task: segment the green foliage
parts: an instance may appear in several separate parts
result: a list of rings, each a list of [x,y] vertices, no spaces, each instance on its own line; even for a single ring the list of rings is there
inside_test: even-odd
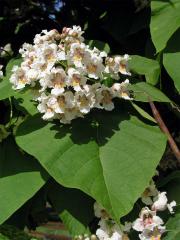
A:
[[[180,13],[179,15],[180,9],[180,4],[179,0],[175,0],[165,1],[161,0],[159,1],[153,0],[151,3],[151,9],[152,13],[151,22],[150,26],[152,39],[158,53],[159,52],[161,51],[165,48],[168,41],[173,34],[180,26]]]
[[[54,181],[49,183],[48,188],[48,197],[51,203],[54,208],[58,213],[60,217],[72,236],[74,236],[80,234],[88,233],[89,232],[88,228],[88,224],[90,223],[94,216],[93,205],[93,199],[92,199],[82,192],[76,189],[65,188]],[[73,200],[73,205],[72,203]]]
[[[2,223],[6,220],[19,208],[30,198],[42,187],[45,182],[47,178],[47,174],[43,170],[36,161],[36,160],[24,153],[20,152],[13,139],[9,137],[1,143],[0,148],[0,188],[1,192],[0,199],[0,209],[1,213],[0,218],[0,223]]]
[[[179,64],[180,60],[180,52],[176,52],[178,53],[167,53],[163,55],[163,63],[169,75],[171,76],[178,91],[180,92],[180,78],[179,80],[180,72]]]
[[[13,89],[12,90],[12,85],[9,81],[9,79],[12,73],[11,71],[13,67],[13,66],[18,65],[20,64],[22,60],[20,59],[11,59],[8,63],[6,67],[6,73],[5,77],[3,77],[2,81],[0,83],[0,100],[7,98],[14,95],[15,93]]]
[[[113,1],[95,1],[74,0],[63,1],[60,7],[58,1],[25,1],[15,0],[11,1],[2,1],[0,8],[0,30],[4,37],[0,41],[0,48],[7,43],[12,43],[14,55],[6,58],[0,57],[0,64],[4,65],[4,76],[0,84],[0,219],[1,224],[7,220],[16,225],[24,221],[24,211],[31,221],[22,224],[34,229],[34,220],[37,225],[38,211],[44,211],[44,206],[48,200],[69,231],[72,236],[92,231],[91,226],[94,217],[93,208],[94,201],[102,204],[115,220],[119,223],[119,219],[127,214],[133,209],[132,220],[139,212],[135,203],[149,183],[164,153],[166,142],[166,138],[156,125],[155,121],[149,113],[149,97],[157,103],[173,136],[178,136],[179,132],[177,125],[179,121],[178,117],[166,107],[173,101],[174,106],[178,103],[178,91],[180,91],[180,49],[179,45],[180,37],[180,0],[151,0],[151,6],[142,1]],[[86,41],[91,48],[96,47],[112,55],[128,53],[131,57],[129,64],[132,75],[130,79],[131,84],[129,88],[135,98],[129,103],[117,100],[114,112],[94,111],[83,119],[77,119],[70,125],[63,125],[56,121],[47,123],[42,120],[33,100],[33,93],[29,91],[14,91],[9,81],[13,66],[21,64],[21,59],[17,58],[19,49],[24,42],[32,42],[34,35],[38,33],[43,29],[60,29],[65,26],[80,25],[85,27],[85,39],[95,39]],[[180,180],[179,170],[173,172],[159,181],[159,187],[166,191],[169,200],[176,200],[180,204],[179,192]],[[180,216],[178,212],[173,216],[168,215],[167,228],[169,230],[163,239],[168,240],[180,240]],[[13,227],[0,225],[0,239],[5,240],[22,240],[31,238]],[[104,85],[111,86],[113,81],[110,77],[103,80]],[[160,176],[168,173],[160,171]],[[134,107],[136,111],[132,111],[130,104]],[[119,82],[124,79],[120,76]]]
[[[147,83],[149,83],[153,85],[155,85],[158,83],[160,72],[160,66],[158,61],[154,60],[139,56],[135,55],[133,55],[132,57],[131,55],[130,66],[130,70],[131,70],[136,73],[141,75],[145,75],[145,76]]]
[[[180,213],[176,213],[178,214],[174,214],[176,215],[171,217],[170,218],[167,223],[166,225],[167,231],[168,231],[166,236],[162,239],[167,240],[179,240],[180,238]]]
[[[110,113],[100,112],[82,121],[80,120],[74,121],[71,127],[62,125],[58,127],[51,123],[46,124],[42,122],[38,116],[30,118],[21,124],[17,132],[16,140],[19,146],[27,152],[37,158],[50,174],[61,184],[68,187],[78,188],[94,198],[105,207],[116,220],[128,213],[132,209],[134,202],[143,191],[147,185],[150,178],[151,178],[164,150],[166,141],[161,132],[155,127],[149,126],[136,118],[132,117],[123,111]],[[48,151],[43,150],[49,145]],[[43,135],[45,141],[40,141]],[[143,168],[144,175],[140,174]],[[92,119],[94,124],[88,119]],[[137,166],[141,165],[141,169]],[[129,170],[129,166],[133,166]],[[125,179],[129,179],[128,183]],[[122,185],[122,182],[127,183]]]
[[[156,88],[149,84],[145,82],[138,82],[129,86],[129,90],[132,90],[134,95],[134,99],[137,101],[144,102],[149,102],[148,97],[150,97],[153,101],[162,102],[171,102],[169,98],[161,91],[157,88]]]
[[[0,233],[4,234],[2,236],[3,237],[2,240],[31,240],[31,237],[27,235],[24,231],[22,231],[15,227],[11,225],[1,225],[0,228]],[[0,238],[1,240],[1,235],[0,234]]]

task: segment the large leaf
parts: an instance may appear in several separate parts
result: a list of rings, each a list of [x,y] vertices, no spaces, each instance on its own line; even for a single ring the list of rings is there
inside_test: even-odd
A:
[[[12,85],[9,80],[12,73],[11,71],[14,65],[19,65],[21,63],[22,59],[18,58],[14,59],[11,59],[8,63],[6,67],[6,75],[5,75],[0,83],[0,100],[7,98],[14,95],[15,93],[16,92],[12,89]]]
[[[52,205],[60,216],[60,217],[72,236],[83,234],[88,232],[88,228],[87,230],[88,225],[92,220],[94,216],[93,205],[93,199],[92,199],[88,196],[82,192],[76,189],[65,188],[54,181],[49,183],[48,188],[48,198],[50,201]],[[73,200],[73,205],[72,203]]]
[[[28,112],[31,115],[33,115],[37,113],[38,112],[37,108],[35,104],[34,98],[33,91],[27,90],[25,91],[19,92],[19,91],[15,93],[14,94],[15,102],[14,100],[17,109],[18,109],[26,113]]]
[[[180,70],[179,66],[180,58],[180,52],[176,52],[178,53],[169,53],[163,54],[163,63],[169,75],[170,75],[174,82],[175,86],[180,93]]]
[[[161,0],[156,0],[151,2],[152,15],[151,20],[150,28],[151,32],[152,40],[155,46],[157,52],[159,52],[165,48],[168,40],[169,40],[172,35],[180,26],[180,1],[178,0],[171,0],[167,1]]]
[[[61,184],[65,186],[80,189],[94,198],[105,207],[118,222],[118,218],[128,213],[132,208],[134,203],[148,184],[164,151],[166,143],[165,137],[157,127],[145,124],[136,118],[126,113],[127,109],[125,111],[121,105],[121,112],[114,111],[110,113],[99,110],[96,114],[89,115],[83,120],[79,119],[73,122],[72,126],[66,125],[61,125],[57,126],[52,123],[44,123],[38,116],[30,117],[18,128],[16,139],[17,143],[28,153],[36,157],[52,176]]]
[[[0,193],[1,191],[0,198],[0,224],[4,222],[8,218],[19,208],[40,189],[45,182],[47,177],[39,164],[33,158],[26,155],[20,152],[11,137],[3,141],[0,146]]]
[[[142,75],[145,75],[146,79],[147,82],[153,85],[156,85],[158,82],[160,71],[160,66],[157,60],[150,59],[136,55],[132,55],[131,58],[130,62],[129,60],[130,70]]]
[[[171,102],[171,100],[162,92],[157,88],[156,88],[150,84],[149,84],[145,82],[137,82],[137,83],[129,85],[129,90],[132,90],[134,93],[134,100],[143,102],[147,102],[149,101],[148,98],[149,96],[153,101],[162,102]]]
[[[168,232],[166,236],[162,239],[165,240],[179,240],[180,238],[180,213],[176,213],[178,214],[175,214],[175,216],[172,216],[168,221],[166,225],[166,228]]]

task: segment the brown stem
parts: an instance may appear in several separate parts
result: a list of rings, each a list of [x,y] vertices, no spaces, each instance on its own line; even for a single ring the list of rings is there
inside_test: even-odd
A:
[[[180,164],[180,151],[174,140],[171,135],[160,114],[159,111],[158,111],[150,97],[148,97],[148,99],[152,112],[157,123],[162,131],[163,132],[165,133],[168,138],[168,141],[171,148],[174,154],[177,159],[179,164]]]

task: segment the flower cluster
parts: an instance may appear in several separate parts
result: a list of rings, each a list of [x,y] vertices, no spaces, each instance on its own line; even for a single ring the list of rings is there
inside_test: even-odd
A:
[[[142,195],[141,200],[147,205],[151,206],[151,209],[147,206],[142,209],[139,216],[134,222],[132,226],[133,229],[139,232],[140,232],[139,237],[142,240],[152,240],[152,239],[156,240],[160,240],[162,235],[165,231],[166,230],[165,226],[163,226],[164,222],[163,221],[157,214],[158,211],[163,211],[167,209],[168,209],[171,214],[174,213],[173,208],[173,207],[177,206],[175,201],[168,203],[168,200],[166,196],[166,192],[158,192],[153,181],[153,179],[150,183],[149,187],[146,189]]]
[[[81,117],[90,112],[92,108],[104,109],[110,112],[114,107],[113,98],[117,97],[126,99],[130,99],[127,87],[129,83],[128,79],[120,83],[115,83],[110,87],[104,86],[103,79],[110,78],[116,80],[120,80],[120,74],[129,75],[128,66],[129,55],[109,57],[106,53],[95,48],[91,49],[89,45],[85,44],[83,36],[83,32],[79,26],[73,26],[73,28],[66,28],[60,33],[56,30],[49,31],[45,30],[35,36],[33,45],[25,43],[20,50],[23,60],[20,67],[14,66],[12,70],[13,73],[10,79],[14,89],[18,90],[29,87],[37,90],[38,94],[36,100],[38,103],[37,109],[43,114],[43,120],[58,119],[63,123],[70,123],[74,118]]]
[[[131,223],[125,223],[125,224],[120,230],[120,227],[116,224],[114,220],[112,220],[104,208],[102,207],[96,202],[94,205],[94,209],[95,215],[96,217],[100,218],[99,224],[98,222],[99,227],[96,231],[96,236],[97,236],[99,240],[129,240],[128,234],[126,234],[130,231],[131,227]]]
[[[105,209],[96,202],[95,201],[94,208],[94,212],[96,217],[100,219],[99,224],[98,222],[99,227],[96,231],[96,237],[100,240],[130,240],[128,234],[132,228],[139,233],[139,240],[160,240],[162,235],[166,230],[163,220],[157,215],[157,212],[162,211],[168,209],[171,214],[174,213],[173,209],[176,205],[175,201],[168,203],[168,200],[166,196],[166,192],[159,192],[156,187],[152,179],[150,184],[143,193],[141,198],[142,202],[149,206],[143,207],[138,217],[133,223],[129,222],[125,222],[125,225],[120,228],[115,222],[109,215]]]

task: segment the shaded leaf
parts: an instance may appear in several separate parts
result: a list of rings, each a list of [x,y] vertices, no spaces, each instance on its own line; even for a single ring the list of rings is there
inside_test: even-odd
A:
[[[163,56],[163,63],[169,75],[170,75],[174,82],[175,86],[179,93],[180,91],[180,70],[179,66],[180,58],[180,52],[176,52],[178,53],[164,53]]]
[[[162,102],[171,102],[171,100],[162,92],[157,88],[156,88],[149,84],[145,82],[140,82],[133,84],[129,85],[129,90],[132,90],[134,93],[134,100],[144,102],[148,102],[148,95],[153,101]]]
[[[88,225],[92,220],[94,216],[93,203],[95,201],[88,196],[82,192],[76,189],[65,188],[54,181],[48,185],[48,198],[60,217],[72,236],[83,234],[88,232]]]
[[[16,92],[12,89],[12,85],[9,80],[12,73],[11,71],[14,65],[20,65],[20,64],[22,60],[23,59],[18,58],[16,59],[11,59],[8,63],[6,67],[6,75],[5,75],[0,83],[0,100],[2,100],[14,95],[15,93]]]
[[[1,193],[0,198],[0,224],[4,222],[8,218],[19,208],[40,189],[45,182],[47,178],[47,176],[38,163],[32,158],[20,152],[12,139],[9,137],[0,144],[0,189]]]
[[[152,39],[156,49],[156,52],[160,52],[162,50],[166,47],[167,42],[175,31],[180,27],[180,13],[179,15],[180,9],[180,1],[178,0],[174,0],[166,1],[160,0],[162,1],[151,1],[151,7],[152,13],[150,27]]]
[[[167,223],[166,226],[167,231],[168,231],[167,235],[162,239],[165,240],[179,240],[180,238],[180,213],[176,213],[178,214],[174,214],[176,215],[171,217],[170,218]]]
[[[133,55],[132,54],[131,59],[129,62],[130,70],[141,75],[145,75],[146,81],[151,84],[154,85],[155,85],[158,83],[160,72],[160,66],[158,62],[159,61],[154,60],[139,56],[135,55]]]
[[[17,132],[16,141],[26,152],[36,157],[52,176],[61,184],[67,187],[78,188],[91,196],[104,206],[113,217],[117,221],[131,210],[134,203],[145,188],[154,173],[156,167],[164,151],[166,143],[165,137],[160,131],[158,127],[150,126],[142,122],[135,117],[131,117],[121,106],[121,112],[114,111],[110,113],[99,111],[95,114],[88,115],[84,120],[79,119],[75,120],[71,126],[67,125],[61,125],[57,126],[52,123],[45,123],[37,116],[31,117],[24,122],[20,126]],[[48,152],[44,150],[48,148]]]
[[[143,109],[134,103],[132,102],[131,101],[132,105],[141,116],[155,123],[156,123],[155,119],[145,111],[143,110],[145,109]]]

